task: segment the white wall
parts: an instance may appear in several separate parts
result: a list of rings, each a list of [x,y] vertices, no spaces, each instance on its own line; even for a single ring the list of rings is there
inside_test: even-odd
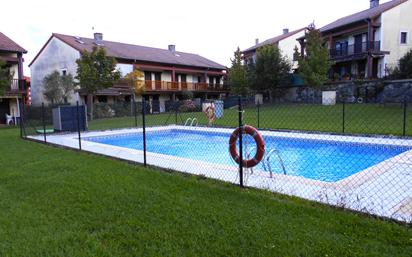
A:
[[[10,68],[10,72],[13,73],[13,79],[18,79],[18,64],[13,64]]]
[[[80,53],[76,50],[55,37],[53,37],[37,58],[30,68],[31,70],[31,92],[32,104],[38,106],[43,102],[47,104],[47,100],[43,96],[43,78],[56,70],[62,73],[62,69],[66,69],[68,74],[69,73],[75,76],[77,71],[77,65],[75,61],[80,58]],[[74,92],[69,98],[68,101],[73,104],[76,102],[76,98]]]
[[[169,95],[161,95],[159,96],[160,112],[165,112],[165,102],[171,100],[171,96]]]
[[[398,60],[406,54],[408,50],[412,49],[412,1],[408,1],[382,14],[381,18],[382,22],[381,31],[381,47],[383,51],[390,51],[390,55],[386,55],[385,58],[384,64],[391,65],[398,62]],[[401,32],[408,32],[408,40],[407,44],[400,44],[400,38]]]
[[[17,106],[17,99],[10,98],[9,101],[9,112],[8,114],[15,117],[19,117],[20,116],[18,104]]]
[[[305,31],[302,31],[298,33],[279,42],[278,45],[278,46],[282,53],[282,55],[286,56],[293,66],[291,67],[293,68],[297,68],[297,62],[293,62],[294,49],[296,45],[297,46],[300,53],[300,45],[297,39],[305,35]]]
[[[126,76],[128,74],[133,71],[133,65],[131,64],[127,64],[117,63],[116,66],[116,70],[117,68],[120,72],[122,77]]]
[[[164,71],[163,73],[162,71],[161,77],[162,81],[170,81],[168,82],[172,81],[172,76],[171,72],[168,72]]]

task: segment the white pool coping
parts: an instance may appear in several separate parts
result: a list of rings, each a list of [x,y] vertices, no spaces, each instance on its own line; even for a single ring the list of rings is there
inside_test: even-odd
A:
[[[408,205],[412,196],[412,150],[411,150],[384,161],[337,182],[326,182],[286,175],[273,174],[272,179],[267,172],[246,170],[244,180],[247,186],[299,197],[324,203],[408,222],[412,222],[412,209]],[[239,180],[238,168],[234,166],[218,164],[156,153],[147,152],[147,164],[154,166],[207,177],[237,184]],[[412,140],[408,139],[358,136],[349,136],[291,132],[261,131],[263,136],[270,136],[302,139],[364,144],[399,146],[405,146],[412,147]],[[82,139],[82,150],[138,163],[143,163],[143,151],[93,142]],[[62,134],[47,135],[47,143],[78,149],[78,133]],[[189,127],[174,125],[147,128],[146,131],[157,131],[175,129],[216,133],[217,132],[232,133],[234,129],[203,127]],[[113,136],[117,135],[143,132],[140,128],[83,132],[81,137]],[[43,135],[28,137],[34,140],[43,141]],[[394,181],[398,181],[395,185]]]

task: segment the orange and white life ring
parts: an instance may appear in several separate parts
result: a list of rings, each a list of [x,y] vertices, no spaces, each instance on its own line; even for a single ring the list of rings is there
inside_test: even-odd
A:
[[[253,137],[255,142],[257,146],[256,148],[256,152],[255,156],[251,159],[247,160],[243,160],[243,162],[242,166],[246,168],[250,168],[254,167],[259,164],[262,160],[264,156],[265,152],[265,145],[264,140],[262,136],[257,129],[251,126],[245,125],[243,128],[244,133],[245,133]],[[240,160],[240,156],[237,150],[237,141],[239,137],[240,132],[240,128],[237,128],[232,134],[229,141],[229,151],[233,159],[239,164]]]
[[[212,123],[214,121],[216,117],[215,112],[215,108],[213,106],[209,106],[205,109],[205,113],[207,120],[208,118],[209,123]]]

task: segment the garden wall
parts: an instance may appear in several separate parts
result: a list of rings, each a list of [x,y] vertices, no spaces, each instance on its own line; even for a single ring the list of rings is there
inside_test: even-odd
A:
[[[412,102],[412,79],[409,80],[404,80],[382,81],[383,80],[365,81],[335,82],[326,84],[323,88],[316,88],[301,86],[285,87],[277,89],[275,93],[274,101],[279,102],[317,103],[322,103],[322,91],[337,91],[337,101],[340,102],[353,103],[357,102],[374,103],[400,103],[405,101]]]

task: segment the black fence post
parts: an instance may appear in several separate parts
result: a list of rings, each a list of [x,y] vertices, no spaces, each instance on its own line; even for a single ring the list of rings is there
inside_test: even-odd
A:
[[[243,178],[243,119],[242,100],[240,96],[238,100],[239,118],[239,161],[239,177],[240,181],[239,182],[241,187],[244,187]]]
[[[178,103],[176,100],[174,104],[175,106],[175,125],[177,125],[178,121]]]
[[[134,115],[135,123],[135,127],[137,127],[137,104],[135,98],[136,97],[133,97],[133,101]]]
[[[21,101],[23,102],[19,103],[21,102],[17,103],[19,104],[19,109],[20,113],[18,114],[20,114],[19,123],[20,134],[20,138],[23,138],[23,127],[21,126],[23,126],[22,122],[23,124],[24,109],[23,111],[24,107],[23,103],[24,101],[24,96]]]
[[[46,129],[45,118],[45,112],[44,103],[42,102],[41,108],[42,118],[43,134],[44,139],[44,143],[47,143]]]
[[[143,154],[144,164],[145,168],[147,165],[147,161],[146,152],[147,152],[146,145],[146,119],[145,115],[146,111],[146,102],[144,98],[142,100],[142,116],[143,134]]]
[[[407,101],[405,96],[403,106],[403,136],[406,136],[406,132],[407,120]]]
[[[79,101],[76,101],[77,121],[78,138],[78,143],[80,152],[82,150],[81,141],[81,136],[80,119]]]
[[[344,135],[345,131],[345,118],[346,118],[345,116],[346,114],[345,101],[343,101],[342,106],[342,132]]]
[[[259,130],[260,126],[260,102],[258,102],[257,107],[257,127]]]

